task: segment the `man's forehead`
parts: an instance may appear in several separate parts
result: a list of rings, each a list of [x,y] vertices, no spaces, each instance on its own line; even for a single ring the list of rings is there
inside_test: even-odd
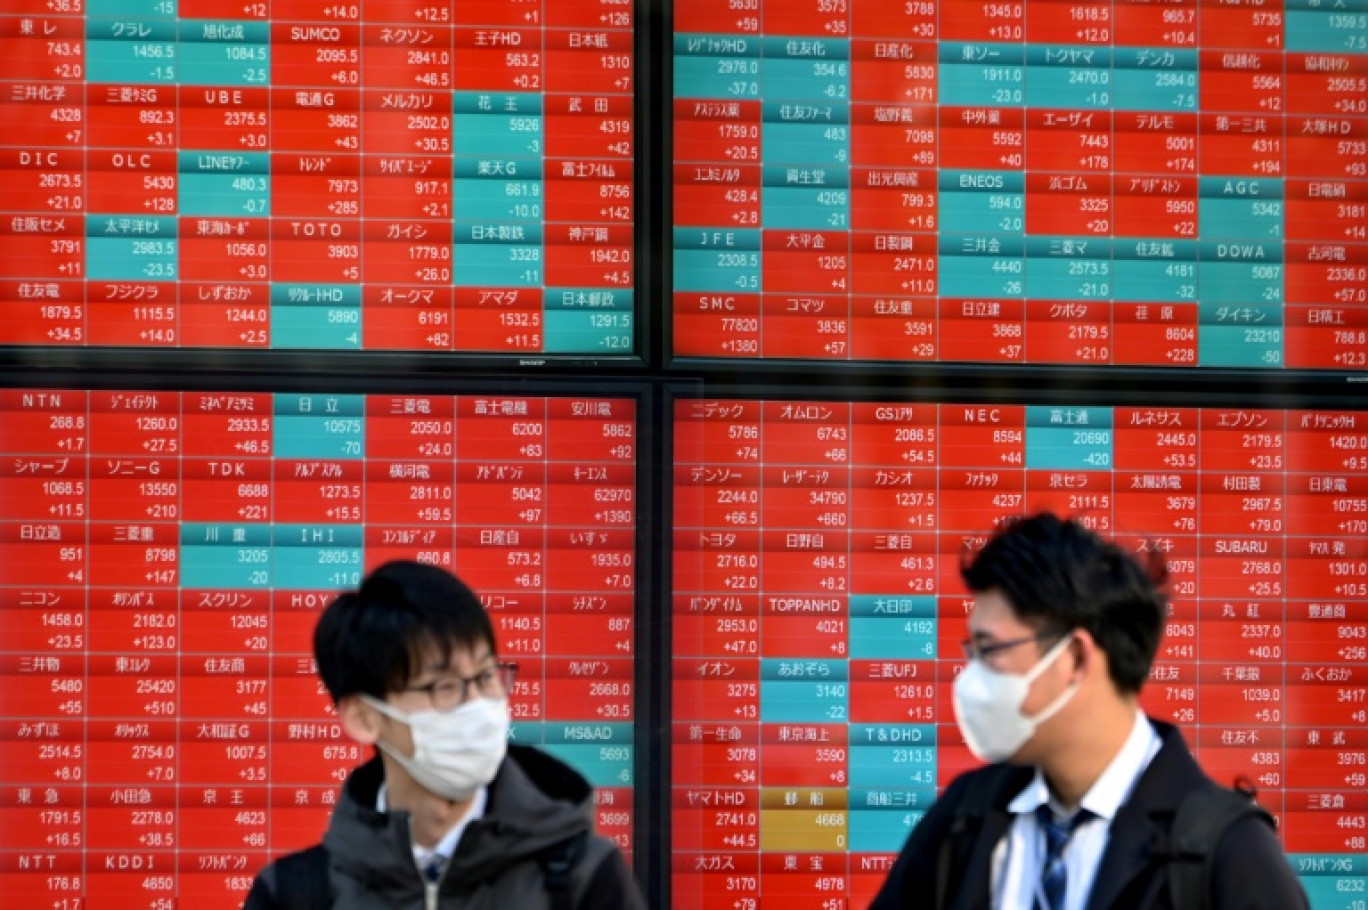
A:
[[[975,594],[974,607],[969,614],[968,623],[971,633],[994,634],[1003,631],[1019,632],[1027,627],[1017,615],[1009,599],[999,591],[994,590]]]
[[[425,672],[439,672],[453,669],[460,670],[464,668],[480,666],[493,658],[493,650],[487,642],[480,642],[474,645],[463,642],[452,641],[444,648],[434,643],[422,649],[419,664]]]

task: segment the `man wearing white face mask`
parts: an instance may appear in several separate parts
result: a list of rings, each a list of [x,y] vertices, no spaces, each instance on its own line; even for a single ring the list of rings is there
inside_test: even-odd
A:
[[[334,701],[342,728],[353,740],[376,747],[377,755],[352,773],[344,785],[321,846],[279,859],[257,875],[243,910],[541,910],[644,910],[644,902],[617,846],[593,833],[593,792],[583,776],[538,749],[509,745],[509,703],[517,665],[498,661],[493,626],[475,594],[451,574],[429,565],[400,561],[376,568],[356,592],[339,595],[322,613],[314,633],[314,651],[320,677]]]
[[[1160,557],[1146,569],[1115,545],[1104,541],[1075,521],[1044,514],[1016,521],[995,535],[961,574],[975,599],[964,647],[968,660],[953,684],[953,702],[958,725],[971,752],[990,764],[954,780],[911,834],[870,909],[987,910],[1303,910],[1309,905],[1272,827],[1255,814],[1244,815],[1224,829],[1210,855],[1210,876],[1195,899],[1177,883],[1185,877],[1173,865],[1174,818],[1185,796],[1215,787],[1196,764],[1176,727],[1145,717],[1137,702],[1159,644],[1168,607],[1161,589],[1166,576]]]

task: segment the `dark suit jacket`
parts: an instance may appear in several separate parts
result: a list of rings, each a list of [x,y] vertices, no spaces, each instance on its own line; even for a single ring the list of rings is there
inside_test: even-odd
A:
[[[1114,820],[1087,906],[1088,910],[1174,910],[1169,897],[1166,864],[1155,856],[1155,847],[1165,843],[1169,826],[1182,798],[1206,779],[1175,726],[1151,720],[1161,736],[1161,747]],[[1309,903],[1272,829],[1257,818],[1245,818],[1230,828],[1217,847],[1213,877],[1216,910],[1307,910]],[[910,836],[870,910],[936,907],[939,846],[947,836],[970,778],[989,769],[979,769],[958,777],[935,803]],[[961,879],[949,885],[949,908],[956,910],[989,910],[991,855],[996,844],[1006,833],[1013,817],[1004,808],[1021,788],[1010,786],[984,820]],[[1023,769],[1021,786],[1029,780],[1029,769]]]

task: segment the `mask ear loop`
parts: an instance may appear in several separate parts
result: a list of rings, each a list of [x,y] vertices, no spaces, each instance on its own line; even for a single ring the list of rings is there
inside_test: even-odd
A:
[[[1074,681],[1037,715],[1027,718],[1034,726],[1038,726],[1051,718],[1066,705],[1081,686],[1081,682]],[[1059,657],[1075,637],[1071,633],[1063,638],[1025,675],[1028,685],[1040,677]]]

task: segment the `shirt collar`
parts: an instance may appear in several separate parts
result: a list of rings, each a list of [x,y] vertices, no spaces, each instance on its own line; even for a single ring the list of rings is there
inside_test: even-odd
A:
[[[1133,726],[1123,746],[1083,797],[1079,806],[1110,822],[1129,796],[1135,784],[1161,746],[1160,737],[1143,713],[1137,709]],[[1008,803],[1008,810],[1015,814],[1034,813],[1039,805],[1049,804],[1059,815],[1062,808],[1052,799],[1042,771],[1037,767],[1032,780]]]

